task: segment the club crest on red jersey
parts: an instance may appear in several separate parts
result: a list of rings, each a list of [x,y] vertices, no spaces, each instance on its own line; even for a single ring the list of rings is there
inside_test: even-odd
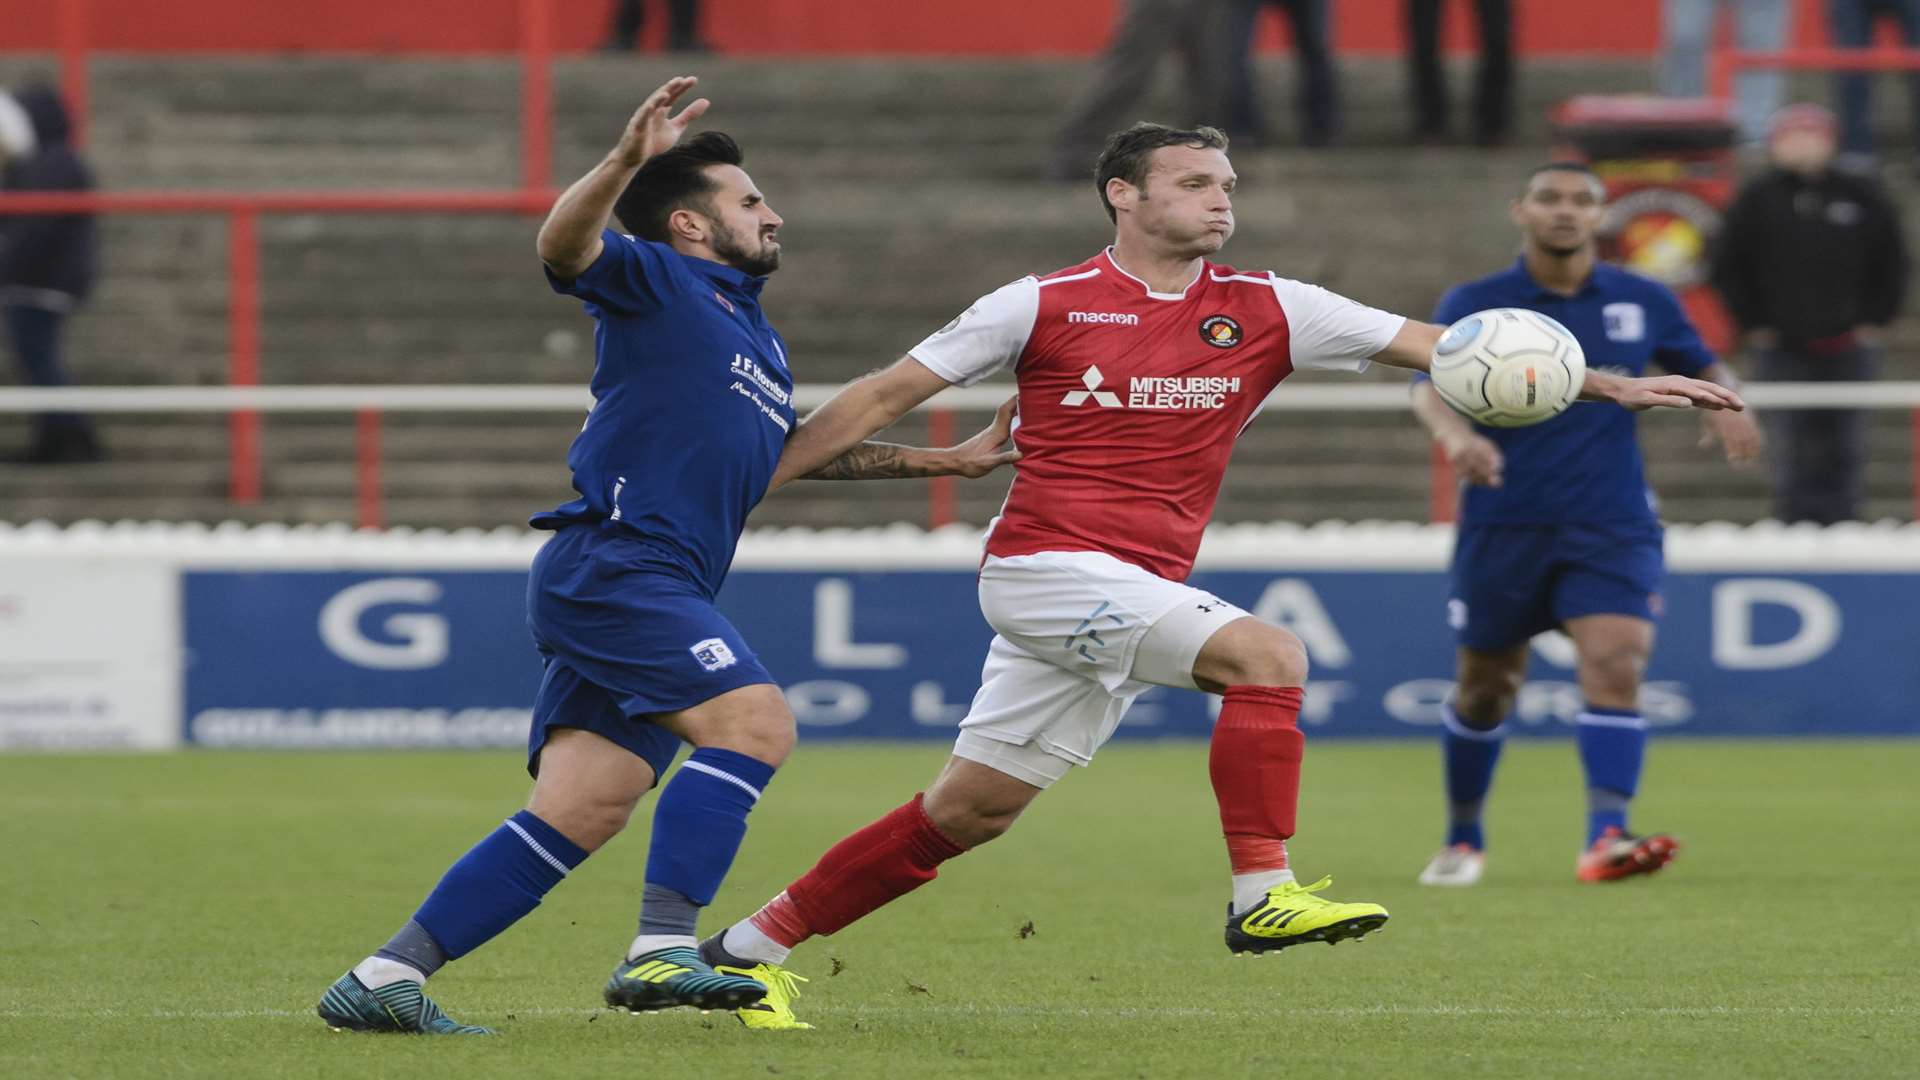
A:
[[[1237,345],[1243,340],[1243,332],[1239,322],[1224,314],[1215,314],[1204,319],[1199,326],[1200,337],[1208,344],[1218,348],[1229,348]]]

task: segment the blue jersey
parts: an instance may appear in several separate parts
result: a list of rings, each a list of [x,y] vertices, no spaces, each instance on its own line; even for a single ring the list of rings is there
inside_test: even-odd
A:
[[[1505,457],[1504,482],[1501,488],[1468,486],[1460,507],[1461,523],[1656,523],[1657,503],[1646,483],[1633,412],[1613,403],[1581,401],[1553,419],[1525,428],[1475,427],[1497,444]],[[1641,377],[1652,363],[1673,374],[1696,376],[1715,362],[1672,292],[1660,283],[1601,262],[1575,296],[1562,296],[1536,283],[1520,259],[1512,268],[1450,289],[1437,305],[1434,321],[1446,325],[1480,310],[1504,307],[1529,309],[1550,316],[1566,326],[1583,347],[1588,367],[1623,376]]]
[[[765,318],[758,301],[765,279],[609,230],[603,232],[604,250],[591,266],[570,283],[547,273],[554,291],[581,298],[596,321],[592,411],[567,455],[574,487],[581,497],[530,519],[535,528],[556,529],[572,523],[600,523],[635,540],[636,558],[684,576],[711,597],[725,578],[748,513],[764,495],[794,420],[792,388],[784,344]]]

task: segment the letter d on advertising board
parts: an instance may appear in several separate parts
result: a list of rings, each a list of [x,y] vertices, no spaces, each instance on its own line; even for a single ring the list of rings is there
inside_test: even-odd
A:
[[[1735,670],[1779,669],[1803,665],[1823,657],[1837,642],[1841,628],[1841,609],[1829,595],[1814,586],[1786,579],[1754,578],[1721,581],[1713,589],[1712,657],[1718,667]],[[1792,635],[1778,642],[1758,643],[1754,641],[1754,609],[1765,604],[1790,609],[1799,622]]]

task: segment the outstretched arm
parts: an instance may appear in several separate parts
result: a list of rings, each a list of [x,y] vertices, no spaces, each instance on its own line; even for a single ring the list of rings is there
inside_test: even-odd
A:
[[[1579,398],[1591,401],[1610,401],[1636,411],[1655,407],[1694,408],[1742,411],[1746,405],[1734,389],[1703,380],[1674,375],[1636,378],[1613,375],[1588,368]],[[1371,358],[1384,364],[1424,372],[1430,371],[1432,352],[1445,331],[1444,327],[1408,320],[1384,350]]]
[[[963,443],[951,448],[927,449],[868,441],[859,444],[801,478],[819,480],[846,480],[918,478],[952,475],[975,478],[987,475],[1002,465],[1019,460],[1022,455],[1015,449],[1001,449],[1009,442],[1012,421],[1017,405],[1017,397],[1001,404],[990,425]]]
[[[602,233],[618,199],[641,165],[649,158],[674,146],[691,122],[704,113],[710,104],[706,98],[695,100],[677,115],[671,115],[672,105],[699,81],[692,76],[679,76],[668,81],[652,93],[630,119],[618,142],[605,158],[559,196],[537,236],[538,257],[560,278],[570,282],[591,267],[603,249]]]
[[[882,445],[860,446],[867,438],[896,422],[899,418],[950,384],[909,355],[884,369],[850,383],[804,420],[787,442],[770,485],[769,491],[797,478],[819,475],[823,479],[857,479],[893,476],[938,475],[956,470],[918,471],[940,464],[940,452]]]

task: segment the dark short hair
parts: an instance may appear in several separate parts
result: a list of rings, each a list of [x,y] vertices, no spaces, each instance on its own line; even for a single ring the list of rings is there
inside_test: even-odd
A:
[[[1537,166],[1529,172],[1523,184],[1522,196],[1529,190],[1534,179],[1546,173],[1562,172],[1580,175],[1586,178],[1604,193],[1605,187],[1604,181],[1594,170],[1584,163],[1572,161],[1556,161]]]
[[[741,165],[744,153],[733,138],[716,130],[700,133],[651,158],[641,166],[617,200],[613,211],[628,233],[649,241],[668,242],[668,219],[676,211],[688,207],[713,217],[711,197],[718,187],[707,170],[714,165]]]
[[[1100,155],[1094,173],[1101,202],[1111,220],[1117,221],[1117,214],[1106,193],[1108,181],[1119,178],[1136,187],[1143,187],[1149,170],[1153,151],[1170,146],[1186,146],[1198,149],[1215,149],[1225,152],[1229,144],[1228,137],[1220,130],[1209,126],[1181,129],[1148,122],[1140,122],[1109,137]]]

